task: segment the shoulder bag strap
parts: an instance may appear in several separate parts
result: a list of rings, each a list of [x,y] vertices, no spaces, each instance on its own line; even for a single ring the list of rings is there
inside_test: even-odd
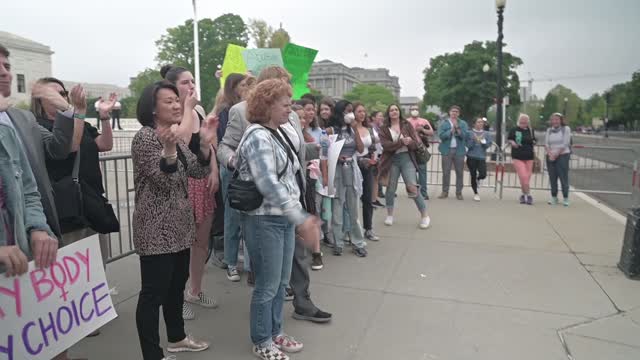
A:
[[[76,156],[74,162],[72,173],[72,179],[75,183],[79,183],[79,169],[81,152],[80,147],[76,153]]]

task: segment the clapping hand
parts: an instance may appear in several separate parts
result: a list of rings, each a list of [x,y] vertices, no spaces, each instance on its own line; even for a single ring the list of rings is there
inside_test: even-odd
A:
[[[178,126],[174,124],[171,127],[158,129],[156,130],[159,140],[163,146],[165,153],[170,155],[175,153],[177,151],[176,148],[179,138],[177,134]]]
[[[413,139],[410,137],[403,137],[401,140],[404,145],[407,146],[411,144],[412,142],[413,144]]]
[[[99,102],[98,109],[100,119],[109,119],[109,115],[118,99],[118,97],[116,93],[111,93],[109,97],[109,100],[102,100]]]
[[[81,85],[78,84],[73,87],[69,95],[69,98],[74,108],[74,111],[79,114],[86,114],[87,106],[87,97],[86,92]]]
[[[205,145],[208,146],[214,143],[217,137],[217,131],[219,123],[219,119],[215,114],[210,114],[203,122],[199,133],[200,135],[201,145]]]

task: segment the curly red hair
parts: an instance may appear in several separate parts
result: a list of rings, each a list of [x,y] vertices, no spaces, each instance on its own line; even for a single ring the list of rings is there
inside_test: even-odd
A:
[[[259,83],[250,91],[247,101],[247,120],[251,123],[257,123],[262,124],[268,121],[269,110],[275,103],[275,102],[283,97],[292,97],[292,90],[289,84],[279,79],[270,79]]]

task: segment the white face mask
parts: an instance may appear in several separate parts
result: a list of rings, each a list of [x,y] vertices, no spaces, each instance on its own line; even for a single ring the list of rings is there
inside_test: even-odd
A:
[[[419,111],[417,110],[412,110],[410,114],[411,114],[412,117],[418,117],[419,115]]]
[[[344,115],[344,120],[345,124],[349,125],[355,120],[355,116],[353,112],[351,112]]]

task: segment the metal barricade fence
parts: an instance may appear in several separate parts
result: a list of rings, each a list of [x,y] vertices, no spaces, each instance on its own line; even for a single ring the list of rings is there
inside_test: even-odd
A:
[[[100,162],[106,196],[113,207],[114,211],[120,222],[120,232],[114,233],[108,235],[108,258],[107,262],[111,262],[135,253],[133,242],[133,236],[131,223],[134,206],[134,195],[133,166],[130,154],[118,155],[101,154],[100,158]]]

